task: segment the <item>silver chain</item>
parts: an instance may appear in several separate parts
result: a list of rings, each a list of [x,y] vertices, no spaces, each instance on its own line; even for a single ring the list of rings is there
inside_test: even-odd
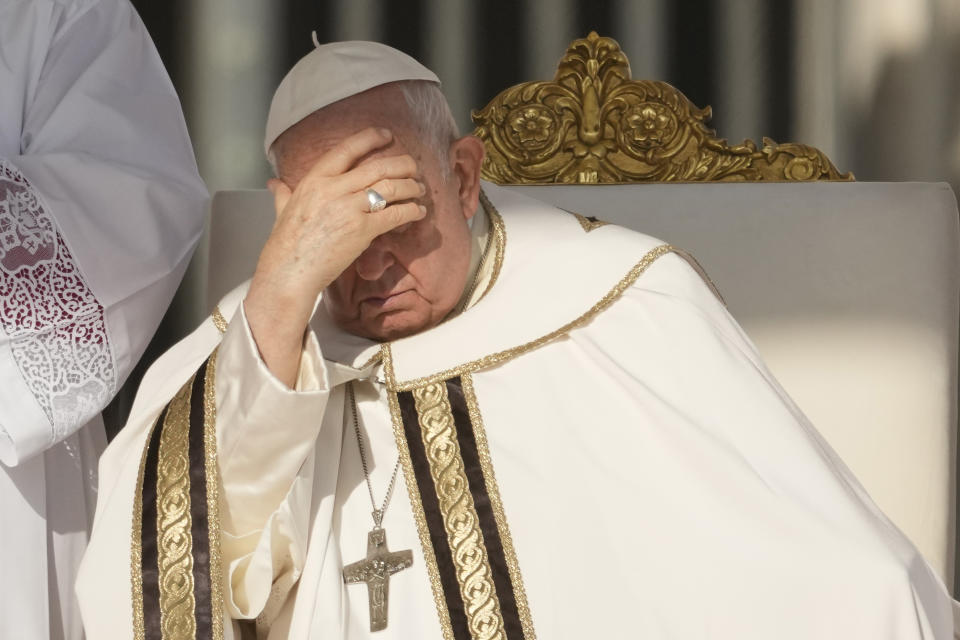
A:
[[[373,510],[371,514],[375,524],[375,529],[381,529],[383,516],[390,502],[395,485],[400,464],[399,454],[392,473],[391,478],[382,506],[378,510],[374,496],[359,424],[358,410],[352,381],[346,384],[352,413],[353,423],[360,455],[362,467],[371,503]]]

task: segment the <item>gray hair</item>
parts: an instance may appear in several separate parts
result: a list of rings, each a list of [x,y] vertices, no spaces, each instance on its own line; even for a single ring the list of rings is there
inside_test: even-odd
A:
[[[424,138],[424,144],[435,151],[442,167],[444,178],[449,173],[448,150],[453,141],[459,138],[459,129],[444,95],[435,83],[419,80],[398,82],[410,111],[411,123],[416,129],[416,133]]]
[[[409,110],[410,126],[414,134],[419,137],[427,148],[435,152],[441,168],[441,174],[445,179],[450,173],[448,150],[451,144],[460,136],[458,127],[446,99],[436,84],[432,82],[419,80],[410,80],[397,83],[403,94]],[[279,177],[278,166],[278,157],[284,153],[282,144],[283,134],[273,143],[268,158],[275,176]]]

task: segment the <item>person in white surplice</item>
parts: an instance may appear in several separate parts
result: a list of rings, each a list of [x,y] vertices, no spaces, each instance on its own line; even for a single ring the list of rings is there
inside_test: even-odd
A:
[[[74,593],[75,577],[93,518],[98,457],[106,444],[100,411],[112,399],[146,347],[174,293],[202,229],[207,192],[198,174],[177,97],[145,28],[127,0],[0,0],[0,401],[0,638],[37,640],[84,637]]]
[[[952,637],[952,599],[912,544],[886,519],[766,370],[750,343],[685,255],[643,234],[577,217],[479,180],[483,144],[473,136],[459,137],[435,75],[406,55],[376,43],[350,42],[319,46],[292,69],[273,96],[265,145],[279,177],[270,181],[277,218],[252,280],[227,296],[209,320],[157,362],[144,379],[130,421],[102,458],[98,513],[77,586],[87,633],[98,639],[182,637],[527,639],[637,638],[909,640]]]

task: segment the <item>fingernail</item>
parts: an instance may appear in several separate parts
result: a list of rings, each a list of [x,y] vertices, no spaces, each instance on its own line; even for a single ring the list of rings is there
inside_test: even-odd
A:
[[[416,183],[419,185],[421,194],[427,193],[426,192],[426,187],[424,183],[419,181]]]
[[[425,215],[427,210],[426,211],[426,207],[423,205],[419,205],[420,212]]]
[[[385,128],[379,128],[379,132],[385,137],[391,137],[392,133],[389,129]]]

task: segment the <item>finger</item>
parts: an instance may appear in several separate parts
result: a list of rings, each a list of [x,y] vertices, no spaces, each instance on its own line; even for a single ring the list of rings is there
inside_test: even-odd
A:
[[[425,192],[425,186],[415,179],[401,179],[399,180],[381,180],[370,187],[384,198],[388,204],[421,197]],[[365,189],[360,189],[352,199],[358,209],[365,211],[370,211],[370,203]]]
[[[367,218],[376,236],[386,233],[400,226],[423,219],[426,214],[426,207],[413,202],[406,202],[401,204],[392,205],[381,211],[370,214]]]
[[[407,154],[374,158],[352,169],[342,176],[342,182],[338,185],[344,189],[351,191],[359,191],[367,187],[384,180],[410,178],[417,178],[419,174],[419,168],[415,160]]]
[[[389,144],[393,139],[393,134],[387,129],[370,127],[347,137],[321,156],[310,170],[305,178],[313,176],[333,176],[343,174],[349,170],[366,155]]]
[[[267,187],[271,192],[274,198],[275,216],[279,218],[291,196],[291,191],[287,185],[278,179],[274,178],[267,181]]]

